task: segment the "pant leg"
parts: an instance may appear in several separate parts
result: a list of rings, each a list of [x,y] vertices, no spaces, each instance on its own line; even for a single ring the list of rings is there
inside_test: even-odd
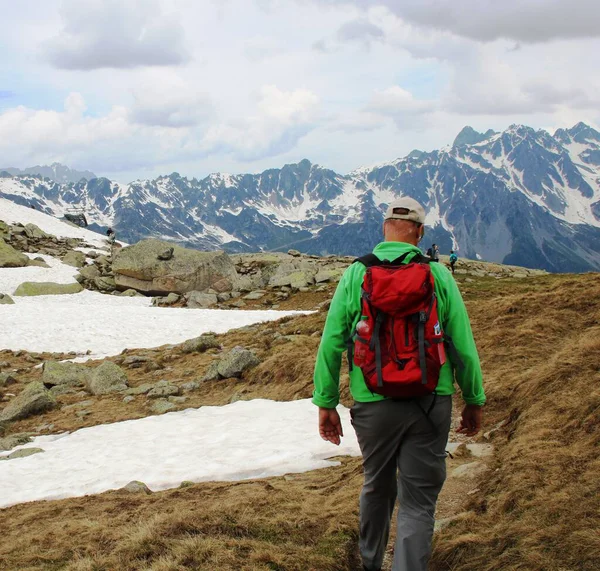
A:
[[[422,412],[420,418],[411,425],[404,435],[398,457],[398,495],[400,504],[397,519],[397,532],[394,555],[393,571],[426,571],[431,552],[431,544],[434,527],[434,518],[437,499],[446,477],[445,451],[451,422],[452,408],[452,396],[437,396],[434,406],[429,415],[430,423]],[[433,397],[427,397],[421,402],[426,411]],[[434,431],[431,421],[436,427]]]
[[[367,570],[376,570],[381,568],[389,536],[390,523],[397,495],[397,456],[402,435],[402,427],[403,415],[399,409],[402,403],[387,400],[369,403],[355,403],[351,410],[352,421],[363,458],[364,482],[360,498],[360,527],[359,548],[363,564]]]

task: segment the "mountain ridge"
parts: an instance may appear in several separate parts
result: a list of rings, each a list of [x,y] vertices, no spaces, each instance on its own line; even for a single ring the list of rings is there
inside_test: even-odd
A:
[[[25,175],[0,179],[0,196],[35,206],[59,216],[72,207],[84,209],[93,227],[100,229],[112,225],[123,239],[131,242],[152,236],[203,249],[223,248],[235,252],[297,248],[307,253],[356,255],[369,249],[380,239],[383,207],[400,194],[409,195],[423,203],[428,213],[427,241],[437,242],[446,251],[454,247],[462,256],[556,271],[584,271],[600,268],[600,133],[580,122],[569,129],[558,129],[555,135],[523,125],[512,125],[502,133],[475,133],[476,142],[450,146],[429,152],[413,151],[406,156],[372,167],[364,167],[343,175],[306,160],[254,174],[213,173],[201,179],[184,177],[177,173],[123,185],[104,178],[60,184]]]

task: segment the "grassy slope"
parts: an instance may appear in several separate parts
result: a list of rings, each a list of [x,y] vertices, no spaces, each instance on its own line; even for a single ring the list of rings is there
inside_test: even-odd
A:
[[[479,493],[468,497],[470,511],[437,537],[432,570],[545,570],[596,569],[600,556],[599,448],[600,312],[600,275],[574,276],[545,276],[524,280],[496,280],[483,277],[461,284],[470,312],[484,368],[488,396],[487,429],[503,419],[509,421],[495,436],[497,470],[479,484]],[[360,463],[354,458],[338,467],[291,477],[232,484],[201,484],[142,497],[113,492],[85,498],[20,505],[0,511],[0,569],[41,569],[104,570],[249,569],[354,569],[357,495],[360,485]],[[319,337],[310,336],[322,326],[324,314],[318,314],[260,327],[271,335],[254,332],[232,332],[222,337],[225,347],[242,344],[256,348],[264,362],[241,381],[225,381],[202,385],[185,406],[226,403],[233,398],[265,397],[286,400],[310,395],[312,366]],[[113,396],[94,400],[92,414],[83,421],[64,411],[53,411],[34,423],[55,422],[57,430],[147,414],[142,399],[130,409]],[[151,354],[169,368],[155,373],[185,381],[200,375],[212,357],[208,354],[188,356],[175,351],[160,350]],[[148,380],[148,372],[130,371],[132,386]],[[273,341],[274,331],[293,335],[289,341]],[[11,432],[33,427],[26,421],[11,427]]]
[[[495,473],[480,484],[480,491],[471,501],[468,515],[443,531],[437,538],[432,570],[453,569],[464,571],[511,570],[592,570],[600,567],[600,401],[600,275],[590,274],[577,276],[550,276],[516,284],[514,291],[504,289],[496,295],[493,287],[483,283],[479,297],[475,291],[465,297],[473,299],[470,307],[487,382],[489,400],[488,421],[507,420],[495,443],[498,448]]]

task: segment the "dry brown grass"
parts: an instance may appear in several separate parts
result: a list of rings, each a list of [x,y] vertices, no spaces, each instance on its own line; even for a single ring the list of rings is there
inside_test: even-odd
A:
[[[525,285],[525,293],[508,293],[471,306],[471,312],[487,379],[490,418],[494,420],[507,419],[508,423],[496,440],[498,450],[494,475],[480,484],[480,492],[471,502],[469,515],[447,528],[437,537],[432,569],[469,571],[514,570],[548,571],[591,570],[600,568],[600,386],[600,276],[592,274],[575,277],[561,276],[541,278]]]
[[[441,498],[441,517],[467,509],[461,518],[438,535],[431,570],[495,571],[585,571],[600,568],[600,383],[600,275],[590,274],[577,276],[543,276],[525,280],[497,280],[485,278],[462,284],[483,364],[489,403],[486,409],[486,430],[505,419],[508,423],[493,437],[497,449],[492,474],[478,484],[479,492],[469,495],[459,481],[449,481]],[[113,492],[91,497],[20,505],[0,511],[0,569],[71,570],[84,571],[144,569],[159,571],[187,569],[298,570],[355,569],[357,521],[357,498],[361,477],[359,460],[344,460],[342,466],[284,478],[239,483],[201,484],[142,497]],[[270,398],[282,400],[310,397],[312,369],[324,313],[264,325],[253,331],[235,331],[219,337],[226,349],[240,344],[255,349],[263,362],[241,379],[202,384],[185,406],[226,403],[237,398]],[[11,433],[45,422],[53,422],[57,430],[148,415],[143,397],[125,406],[118,397],[93,398],[92,415],[83,421],[61,410],[10,427]],[[185,355],[176,350],[141,351],[159,360],[164,368],[159,372],[129,371],[132,386],[162,377],[181,383],[201,376],[214,354]],[[39,375],[39,371],[27,370],[23,377]],[[275,331],[290,339],[273,339]]]
[[[357,496],[361,481],[360,461],[345,459],[339,467],[286,477],[235,483],[206,483],[149,495],[133,495],[122,492],[110,492],[95,496],[58,501],[28,504],[0,510],[0,570],[127,571],[131,570],[176,571],[187,569],[237,571],[287,570],[294,571],[338,571],[354,567],[356,555]]]

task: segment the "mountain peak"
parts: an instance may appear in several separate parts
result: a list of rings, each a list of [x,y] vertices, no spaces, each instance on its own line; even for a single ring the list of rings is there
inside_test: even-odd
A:
[[[39,176],[47,178],[58,183],[76,183],[83,179],[90,180],[98,177],[92,171],[78,171],[62,164],[54,161],[51,165],[38,165],[24,169],[14,168],[10,168],[0,169],[0,171],[4,171],[14,176],[23,175]]]
[[[452,147],[457,147],[476,144],[485,140],[497,133],[491,129],[490,129],[484,133],[481,133],[477,131],[470,126],[465,126],[459,133],[456,137],[453,143]]]

